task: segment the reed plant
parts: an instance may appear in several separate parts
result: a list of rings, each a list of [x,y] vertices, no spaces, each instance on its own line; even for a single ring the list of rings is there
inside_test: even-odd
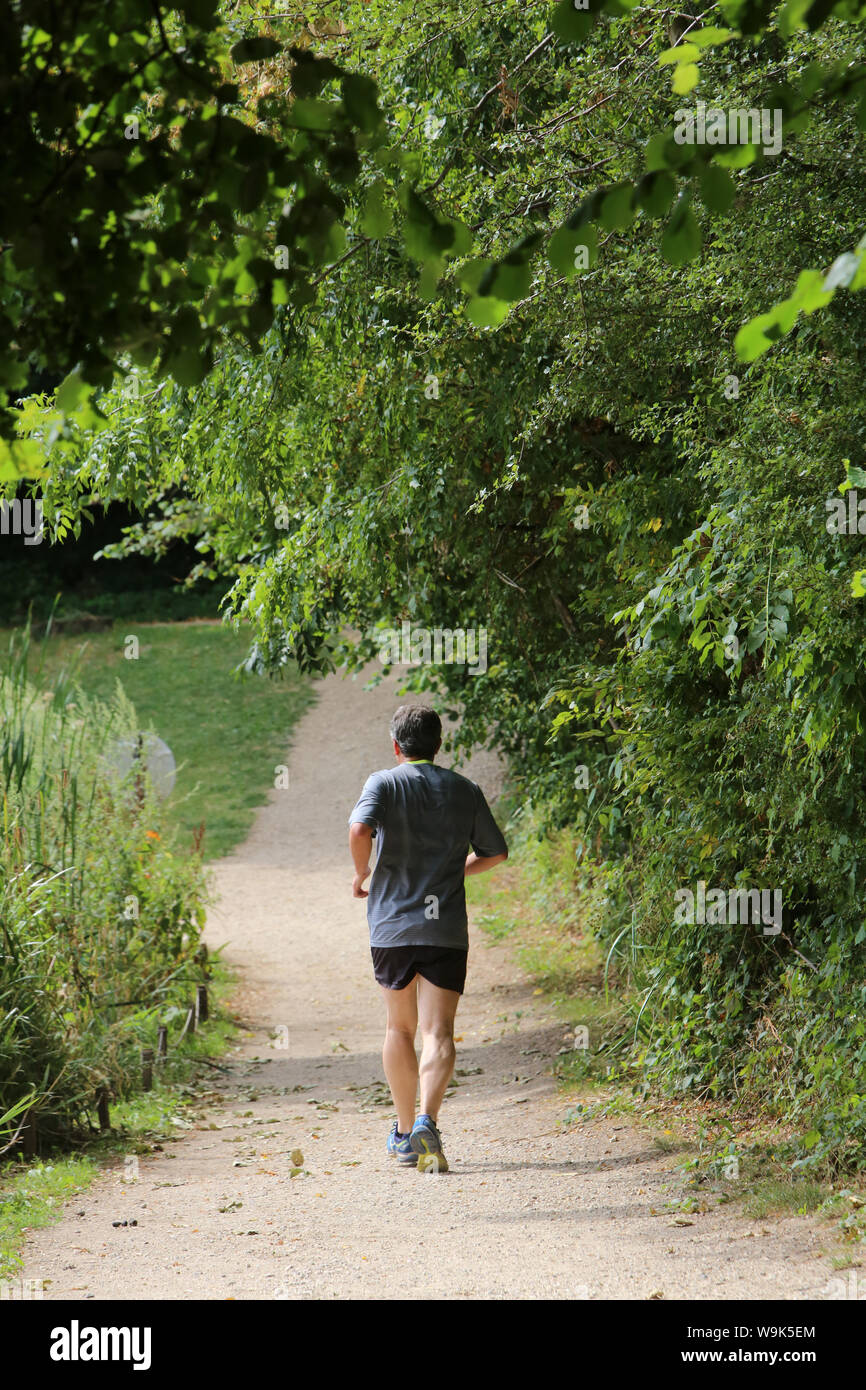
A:
[[[179,857],[162,839],[159,804],[141,763],[123,776],[120,746],[140,733],[136,712],[119,685],[110,701],[85,695],[68,667],[45,679],[32,659],[29,630],[14,637],[0,668],[0,1150],[12,1148],[26,1126],[33,1126],[44,1144],[90,1126],[101,1091],[120,1098],[138,1086],[140,1047],[155,1044],[160,1023],[179,1020],[203,975],[199,940],[204,920],[205,886],[202,867],[195,855]]]

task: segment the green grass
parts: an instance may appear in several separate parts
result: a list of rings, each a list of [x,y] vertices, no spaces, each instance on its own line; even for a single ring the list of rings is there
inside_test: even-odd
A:
[[[244,838],[275,777],[275,767],[283,763],[293,726],[313,697],[310,682],[290,667],[280,682],[258,676],[236,677],[233,671],[247,655],[247,637],[222,626],[196,622],[150,625],[129,620],[115,623],[112,629],[90,636],[60,636],[33,643],[29,670],[34,678],[41,662],[47,676],[63,665],[74,665],[81,685],[88,693],[103,698],[112,693],[118,680],[137,709],[143,728],[150,728],[170,746],[179,768],[175,788],[166,806],[167,820],[181,851],[191,848],[200,825],[206,827],[200,851],[207,860],[223,856]],[[124,644],[128,636],[139,639],[138,660],[125,659]],[[0,669],[4,666],[9,633],[0,633]]]
[[[63,1204],[72,1196],[86,1188],[99,1171],[96,1161],[88,1156],[61,1157],[53,1162],[33,1162],[27,1165],[17,1165],[0,1189],[0,1283],[12,1282],[21,1265],[19,1251],[28,1230],[41,1228],[57,1220],[61,1214]]]
[[[750,1184],[744,1195],[743,1210],[747,1215],[758,1219],[772,1215],[807,1214],[817,1210],[828,1197],[827,1184],[807,1179],[792,1180],[788,1175],[757,1180]]]
[[[621,1036],[626,1023],[624,1000],[614,978],[605,990],[603,954],[592,933],[592,915],[596,905],[591,894],[575,894],[570,872],[574,851],[565,833],[539,840],[531,835],[514,837],[508,863],[486,875],[467,879],[467,898],[474,911],[474,919],[490,939],[511,945],[517,963],[536,985],[536,993],[545,995],[562,1023],[572,1029],[588,1029],[579,1043],[556,1059],[555,1074],[562,1090],[571,1091],[609,1080],[607,1068],[616,1059],[603,1049]]]

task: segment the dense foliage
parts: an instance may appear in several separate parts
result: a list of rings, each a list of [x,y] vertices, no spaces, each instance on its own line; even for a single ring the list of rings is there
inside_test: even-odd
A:
[[[614,2],[578,42],[557,42],[547,4],[342,5],[343,28],[318,46],[344,66],[362,66],[378,83],[388,140],[400,148],[399,181],[386,160],[364,157],[346,199],[349,253],[316,284],[312,302],[276,308],[273,326],[256,355],[242,338],[223,336],[214,368],[194,390],[144,371],[133,399],[120,383],[99,403],[110,429],[70,428],[44,482],[46,516],[71,518],[89,494],[123,497],[150,514],[128,544],[154,554],[193,536],[203,554],[199,572],[236,578],[230,611],[255,625],[251,664],[274,670],[290,656],[319,669],[346,656],[359,665],[405,620],[428,628],[486,629],[490,664],[482,675],[454,665],[419,666],[416,687],[461,703],[463,742],[489,738],[509,753],[523,800],[579,834],[576,883],[604,887],[604,908],[591,925],[630,968],[639,993],[633,1059],[651,1081],[736,1096],[801,1121],[804,1161],[862,1162],[866,1142],[866,915],[859,897],[866,846],[859,801],[864,767],[862,664],[866,642],[858,567],[864,542],[854,533],[830,533],[827,500],[865,484],[862,298],[838,286],[859,287],[865,168],[859,6],[727,4],[692,19]],[[668,132],[680,108],[701,99],[724,110],[769,106],[785,113],[782,148],[675,146]],[[676,891],[706,885],[780,892],[782,929],[676,919]],[[407,176],[444,226],[471,229],[447,242],[457,260],[430,265],[428,244],[413,241]],[[24,407],[21,429],[47,443],[53,423],[50,402]],[[697,66],[686,29],[719,20]],[[562,5],[555,21],[560,40],[573,37]]]
[[[161,840],[159,813],[146,779],[121,778],[125,762],[116,749],[138,732],[135,712],[120,693],[108,704],[87,698],[62,674],[44,688],[25,680],[25,646],[19,645],[0,671],[0,777],[2,781],[3,838],[0,844],[0,1116],[23,1105],[43,1138],[55,1138],[91,1120],[101,1090],[118,1097],[139,1085],[141,1046],[155,1046],[158,1024],[182,1018],[201,971],[195,960],[204,915],[201,870],[195,859],[173,855]]]

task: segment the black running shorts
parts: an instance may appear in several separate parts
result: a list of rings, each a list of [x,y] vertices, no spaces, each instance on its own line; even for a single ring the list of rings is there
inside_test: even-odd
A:
[[[371,947],[375,978],[380,985],[390,989],[402,989],[408,986],[417,974],[439,988],[463,993],[466,975],[468,951],[464,949],[417,945],[390,947]]]

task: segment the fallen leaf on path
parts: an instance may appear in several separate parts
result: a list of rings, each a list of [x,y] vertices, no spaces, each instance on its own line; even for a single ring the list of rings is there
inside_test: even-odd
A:
[[[695,1224],[693,1221],[685,1217],[676,1217],[669,1225],[680,1227],[689,1227]]]
[[[304,1160],[303,1152],[298,1148],[291,1150],[290,1157],[291,1163],[296,1167],[302,1167]]]
[[[664,1298],[664,1293],[660,1290],[656,1290],[649,1294],[649,1300],[660,1300]]]

